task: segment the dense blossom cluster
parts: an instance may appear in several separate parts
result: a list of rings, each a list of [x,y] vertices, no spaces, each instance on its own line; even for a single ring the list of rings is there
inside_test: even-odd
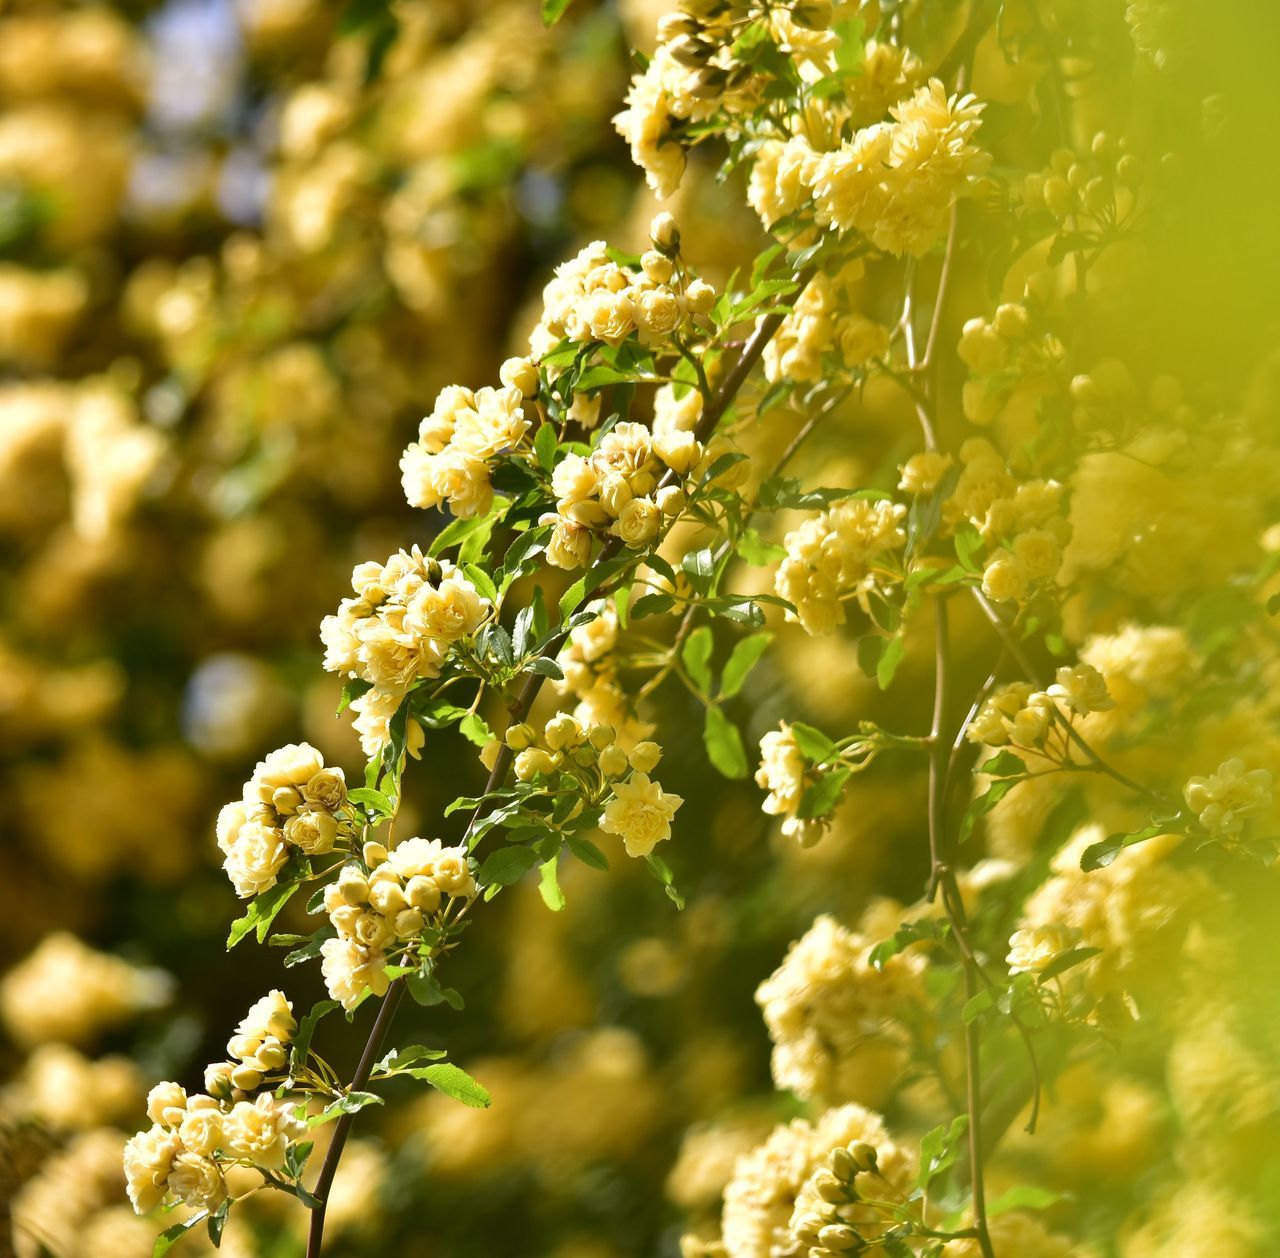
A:
[[[846,621],[844,602],[855,599],[864,607],[869,593],[882,591],[901,580],[901,553],[906,541],[904,523],[908,508],[890,500],[858,496],[843,500],[786,535],[787,555],[777,570],[775,592],[795,607],[795,613],[787,613],[811,634],[830,634]]]
[[[318,857],[330,853],[338,841],[350,838],[352,829],[343,770],[325,765],[321,753],[307,743],[283,746],[260,762],[244,788],[242,799],[223,806],[217,821],[217,842],[224,855],[224,867],[239,896],[247,899],[275,885],[280,872],[292,853]]]
[[[261,1087],[269,1074],[278,1077],[287,1060],[287,1047],[296,1027],[290,1002],[276,990],[253,1005],[228,1045],[228,1053],[239,1062],[211,1065],[205,1081],[212,1094],[188,1094],[176,1083],[159,1083],[147,1097],[147,1112],[153,1127],[131,1139],[125,1147],[124,1166],[129,1198],[138,1214],[150,1213],[167,1199],[212,1213],[227,1199],[226,1167],[235,1163],[270,1172],[283,1169],[289,1145],[306,1133],[307,1123],[296,1116],[294,1103],[276,1098],[268,1090],[249,1100],[243,1095]]]
[[[411,551],[400,550],[383,564],[371,561],[357,566],[351,578],[355,597],[342,600],[337,614],[325,617],[320,627],[327,669],[367,683],[370,688],[351,703],[365,754],[373,757],[389,739],[389,724],[409,688],[418,680],[438,677],[451,647],[473,635],[491,613],[491,604],[451,561],[426,558],[416,545]]]
[[[354,1008],[367,990],[377,997],[385,994],[389,981],[385,971],[391,951],[415,942],[428,925],[478,894],[465,847],[445,847],[441,841],[412,838],[402,841],[389,851],[376,841],[364,844],[361,863],[344,865],[335,881],[325,886],[323,905],[338,936],[321,944],[322,970],[330,995],[348,1009]]]

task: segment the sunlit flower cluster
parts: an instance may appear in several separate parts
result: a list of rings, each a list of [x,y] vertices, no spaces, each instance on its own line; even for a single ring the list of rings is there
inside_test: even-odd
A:
[[[321,753],[307,743],[283,746],[258,764],[251,779],[245,785],[242,799],[225,805],[217,818],[217,842],[224,855],[224,867],[239,896],[245,899],[271,887],[292,853],[318,857],[332,851],[336,843],[353,833],[346,805],[346,785],[342,769],[325,766]]]

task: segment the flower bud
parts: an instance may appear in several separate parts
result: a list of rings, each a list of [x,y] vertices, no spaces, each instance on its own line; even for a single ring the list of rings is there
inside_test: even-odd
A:
[[[394,929],[397,936],[402,939],[413,937],[420,933],[423,928],[424,920],[422,912],[415,908],[408,908],[396,914],[394,922]]]
[[[705,65],[715,52],[714,46],[692,35],[681,35],[667,45],[668,54],[679,64],[688,69],[697,69]]]
[[[837,1177],[828,1171],[823,1171],[816,1176],[813,1182],[815,1190],[820,1199],[831,1204],[839,1204],[845,1202],[847,1198],[847,1192],[845,1187]]]
[[[690,312],[696,314],[705,314],[710,311],[716,300],[715,290],[708,282],[698,279],[690,283],[685,292],[685,298],[687,306]]]
[[[407,907],[404,891],[398,883],[388,880],[381,880],[371,885],[369,895],[370,903],[377,912],[389,917],[393,917]]]
[[[344,901],[351,906],[358,906],[368,902],[370,889],[368,881],[362,872],[355,866],[347,866],[340,872],[337,884],[338,889]]]
[[[641,256],[641,267],[647,278],[656,284],[665,284],[670,281],[674,273],[674,265],[673,260],[658,250],[649,250]]]
[[[556,762],[545,750],[530,747],[518,754],[515,763],[514,769],[517,779],[524,782],[530,781],[538,774],[550,774],[555,770]]]
[[[301,802],[301,793],[293,787],[279,787],[272,792],[272,807],[282,816],[288,816],[293,814]]]
[[[233,1087],[242,1091],[252,1091],[262,1083],[263,1074],[255,1063],[243,1063],[235,1066],[232,1070],[230,1076],[230,1081]]]
[[[187,1105],[187,1096],[184,1089],[175,1082],[162,1082],[151,1089],[147,1097],[147,1116],[152,1122],[165,1126],[176,1126],[181,1120]]]
[[[802,1216],[794,1225],[793,1230],[797,1239],[804,1244],[811,1245],[817,1244],[819,1234],[826,1223],[823,1217],[816,1213],[810,1213]]]
[[[616,737],[616,733],[612,726],[602,724],[592,727],[588,738],[592,746],[598,751],[602,751],[613,744]]]
[[[362,857],[366,865],[372,868],[385,863],[388,858],[388,849],[380,842],[369,840],[362,846]]]
[[[431,914],[437,911],[441,900],[440,889],[433,879],[424,875],[416,875],[407,882],[404,890],[407,903],[424,914]]]
[[[211,1063],[206,1067],[204,1078],[205,1091],[212,1097],[222,1099],[229,1099],[231,1092],[231,1073],[236,1063],[224,1061]]]
[[[504,386],[516,389],[525,397],[531,397],[537,394],[539,386],[538,369],[528,357],[513,357],[504,361],[499,370],[499,378]]]
[[[508,727],[503,738],[507,745],[513,750],[519,752],[531,746],[536,741],[536,732],[527,722]]]
[[[680,232],[675,219],[669,212],[662,212],[653,219],[650,226],[650,238],[657,249],[668,256],[673,256],[678,253],[680,246]]]
[[[635,743],[628,756],[631,767],[639,772],[649,773],[656,767],[662,757],[662,750],[657,743],[648,740]]]
[[[547,744],[553,751],[578,745],[583,739],[583,731],[578,721],[568,714],[562,713],[552,718],[544,728],[544,737]]]
[[[615,745],[606,748],[600,752],[598,764],[601,772],[607,777],[614,778],[621,777],[628,770],[628,759],[626,753],[619,747]]]
[[[870,1171],[876,1168],[878,1159],[876,1150],[874,1146],[864,1141],[855,1141],[848,1146],[849,1151],[852,1156],[857,1167],[862,1171]]]
[[[843,1181],[847,1182],[852,1180],[858,1172],[858,1168],[849,1150],[841,1146],[831,1151],[829,1162],[832,1171]]]
[[[275,1036],[268,1038],[259,1048],[255,1056],[258,1064],[263,1070],[268,1072],[277,1070],[284,1066],[287,1056],[286,1048]]]
[[[671,485],[659,490],[656,496],[657,505],[664,516],[677,516],[684,509],[687,500],[685,492],[680,486]]]
[[[837,1252],[845,1252],[860,1247],[861,1241],[856,1231],[847,1224],[830,1224],[820,1229],[819,1238],[821,1245],[830,1250]]]

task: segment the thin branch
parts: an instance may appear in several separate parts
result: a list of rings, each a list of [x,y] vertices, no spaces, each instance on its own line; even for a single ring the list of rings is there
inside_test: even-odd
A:
[[[704,411],[695,430],[696,439],[705,442],[733,402],[785,317],[776,310],[760,320]],[[338,1120],[313,1194],[320,1203],[313,1210],[305,1258],[319,1258],[322,1245],[326,1203],[355,1114],[345,1114]],[[386,993],[352,1081],[351,1089],[358,1090],[366,1083],[404,991],[404,977],[394,980]],[[486,797],[505,779],[515,753],[503,741],[487,781],[484,795],[468,823],[467,836],[474,830]],[[528,674],[509,710],[514,724],[524,720],[530,712],[545,679],[539,674]],[[619,538],[608,538],[588,573],[596,571],[622,548]],[[809,268],[796,276],[801,291],[813,276],[813,268]],[[568,635],[561,631],[548,645],[549,652],[558,648]],[[670,469],[660,482],[659,487],[674,483],[680,478]]]

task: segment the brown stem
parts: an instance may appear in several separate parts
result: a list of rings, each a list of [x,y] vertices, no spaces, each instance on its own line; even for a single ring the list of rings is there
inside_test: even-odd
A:
[[[775,311],[761,319],[710,402],[706,405],[694,433],[698,441],[706,441],[740,390],[785,316]],[[338,1120],[313,1194],[318,1200],[311,1219],[306,1258],[319,1258],[322,1243],[327,1199],[355,1114],[347,1113]],[[405,987],[404,977],[395,979],[388,989],[354,1075],[350,1090],[360,1090],[368,1081],[376,1057],[388,1031]],[[528,674],[509,710],[513,724],[526,719],[545,680],[540,674]],[[484,797],[493,791],[507,776],[514,754],[504,741],[487,780]],[[609,538],[589,571],[595,571],[622,548],[619,539]],[[485,804],[483,796],[468,824],[467,835],[471,833]],[[812,267],[796,276],[801,290],[813,275]],[[673,484],[679,477],[669,470],[659,485]],[[547,646],[554,650],[567,635],[561,632]]]

